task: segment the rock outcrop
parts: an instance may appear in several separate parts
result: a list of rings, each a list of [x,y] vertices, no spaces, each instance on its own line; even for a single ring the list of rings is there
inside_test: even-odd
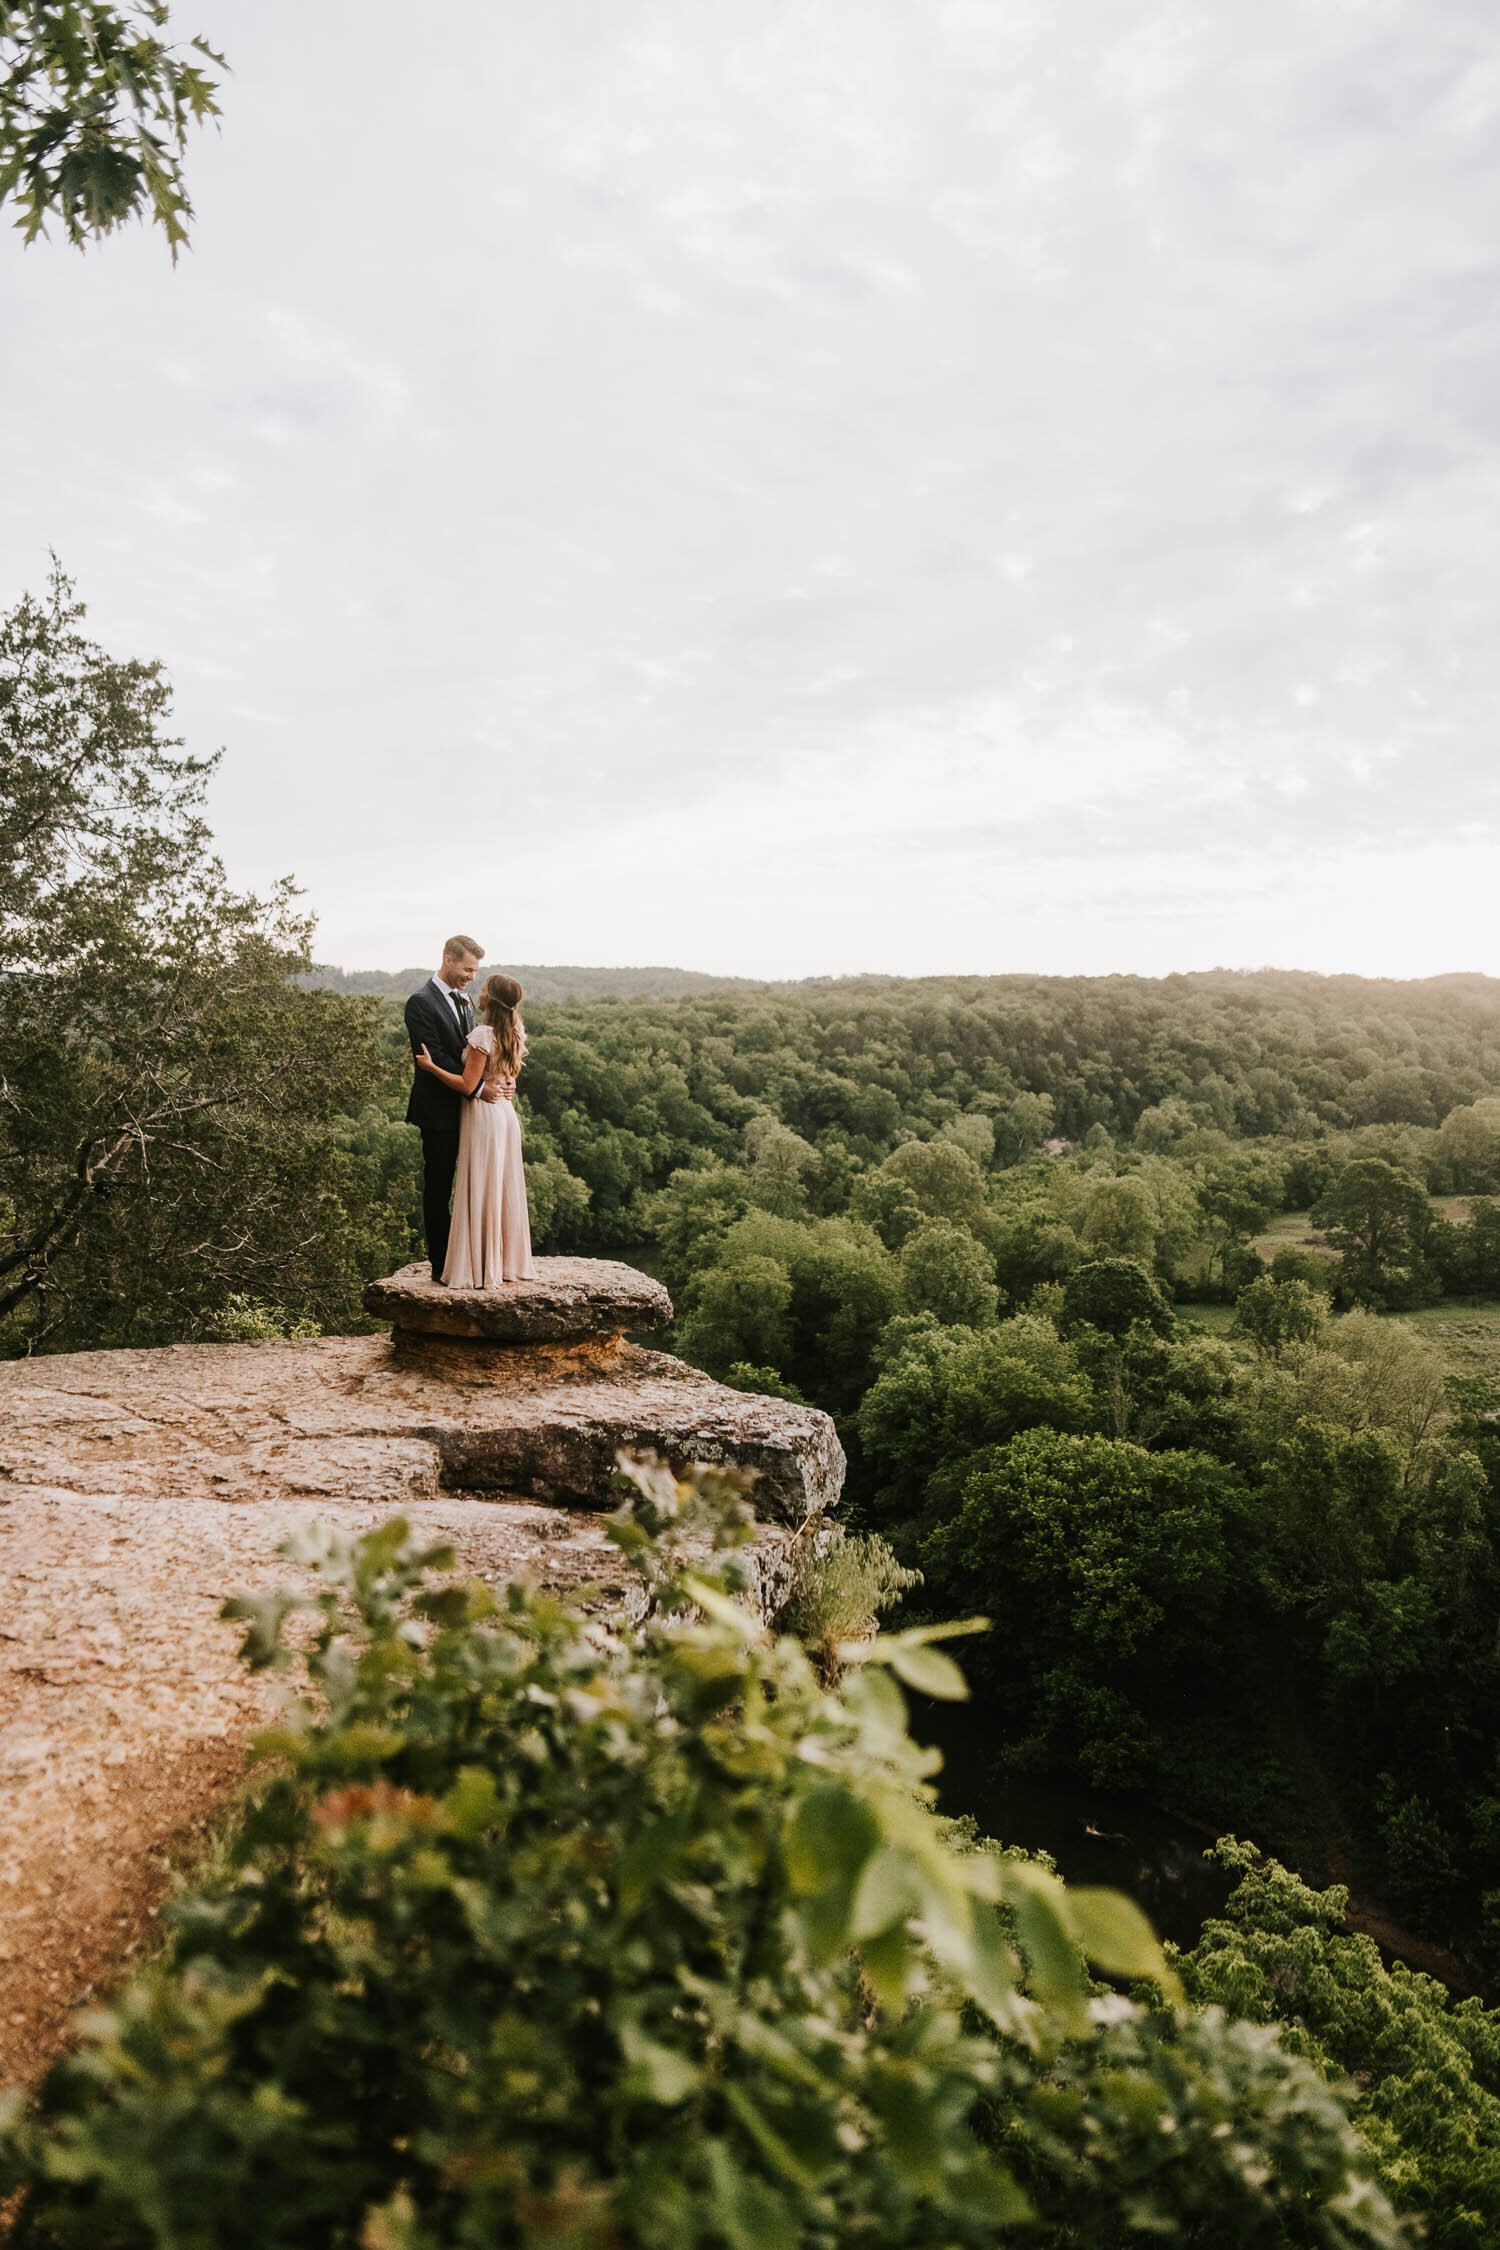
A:
[[[591,1509],[615,1505],[609,1485],[618,1448],[653,1448],[676,1460],[739,1464],[757,1470],[757,1510],[768,1520],[796,1524],[836,1502],[845,1463],[830,1421],[814,1410],[730,1390],[669,1357],[609,1336],[575,1347],[502,1345],[402,1334],[249,1345],[197,1345],[57,1357],[0,1366],[0,1479],[92,1490],[253,1501],[292,1495],[367,1498],[390,1507],[444,1491],[545,1500]]]
[[[399,1509],[423,1538],[452,1542],[464,1569],[498,1584],[524,1570],[557,1587],[592,1581],[607,1607],[630,1609],[634,1583],[599,1525],[620,1447],[754,1469],[761,1528],[751,1557],[766,1614],[784,1602],[797,1558],[838,1498],[845,1463],[831,1422],[813,1410],[737,1392],[627,1338],[672,1316],[660,1284],[607,1261],[541,1260],[536,1280],[505,1292],[440,1292],[414,1267],[372,1286],[367,1302],[396,1324],[392,1335],[65,1355],[0,1365],[0,1778],[8,1813],[0,1834],[0,2084],[35,2067],[74,2004],[137,1940],[161,1890],[170,1841],[206,1814],[240,1774],[243,1747],[275,1693],[235,1662],[236,1632],[216,1616],[226,1592],[288,1576],[274,1549],[293,1524],[314,1517],[362,1530]]]
[[[370,1282],[364,1292],[365,1308],[373,1317],[392,1322],[398,1334],[442,1336],[524,1344],[578,1342],[623,1332],[639,1333],[668,1325],[673,1309],[667,1291],[657,1280],[614,1261],[574,1258],[538,1259],[535,1279],[488,1290],[450,1289],[434,1282],[425,1263],[408,1265],[388,1278]]]

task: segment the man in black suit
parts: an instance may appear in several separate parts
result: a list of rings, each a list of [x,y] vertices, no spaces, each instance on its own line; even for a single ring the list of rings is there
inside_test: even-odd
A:
[[[450,1206],[459,1146],[464,1097],[424,1070],[416,1069],[405,1121],[421,1129],[423,1150],[423,1224],[433,1280],[440,1280],[446,1259],[450,1226]],[[423,1044],[439,1067],[454,1072],[463,1071],[465,1043],[476,1019],[466,994],[483,958],[483,947],[462,933],[446,940],[440,969],[406,1003],[404,1016],[414,1058]],[[483,1087],[483,1098],[498,1098],[495,1088]]]

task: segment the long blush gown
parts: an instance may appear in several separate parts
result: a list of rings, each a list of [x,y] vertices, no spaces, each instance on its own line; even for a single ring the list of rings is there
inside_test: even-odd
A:
[[[487,1288],[534,1277],[524,1174],[520,1120],[510,1099],[489,1102],[477,1097],[463,1104],[448,1254],[441,1279],[450,1288]],[[470,1031],[467,1044],[491,1053],[495,1034],[487,1024]]]

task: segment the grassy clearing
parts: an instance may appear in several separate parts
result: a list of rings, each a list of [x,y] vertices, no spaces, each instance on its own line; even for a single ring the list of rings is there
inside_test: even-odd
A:
[[[1500,1300],[1472,1298],[1451,1298],[1400,1316],[1410,1326],[1440,1349],[1451,1372],[1460,1376],[1488,1378],[1500,1383]]]
[[[1323,1234],[1314,1226],[1310,1209],[1279,1214],[1263,1232],[1252,1238],[1253,1247],[1269,1263],[1280,1249],[1295,1248],[1329,1260],[1336,1256]],[[1471,1216],[1471,1198],[1463,1196],[1434,1196],[1428,1198],[1434,1214],[1454,1223],[1466,1224]]]
[[[1439,1349],[1449,1371],[1455,1375],[1490,1379],[1500,1385],[1500,1300],[1456,1297],[1428,1307],[1390,1316],[1404,1322]],[[1228,1304],[1185,1304],[1178,1307],[1181,1319],[1216,1336],[1229,1336],[1235,1317],[1235,1308]]]
[[[1269,1263],[1278,1252],[1289,1248],[1303,1250],[1330,1261],[1338,1254],[1328,1244],[1323,1234],[1313,1225],[1310,1210],[1279,1214],[1262,1233],[1252,1238],[1252,1247]]]

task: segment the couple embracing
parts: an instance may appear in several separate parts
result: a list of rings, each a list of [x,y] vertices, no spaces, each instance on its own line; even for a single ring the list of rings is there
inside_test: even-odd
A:
[[[433,1279],[451,1288],[489,1288],[533,1277],[533,1268],[519,1120],[512,1100],[527,1046],[519,1011],[523,993],[518,981],[500,973],[489,976],[478,998],[478,1020],[466,994],[483,958],[483,948],[469,936],[457,935],[446,941],[440,968],[406,1003],[405,1020],[416,1068],[406,1119],[422,1131],[424,1230]]]

